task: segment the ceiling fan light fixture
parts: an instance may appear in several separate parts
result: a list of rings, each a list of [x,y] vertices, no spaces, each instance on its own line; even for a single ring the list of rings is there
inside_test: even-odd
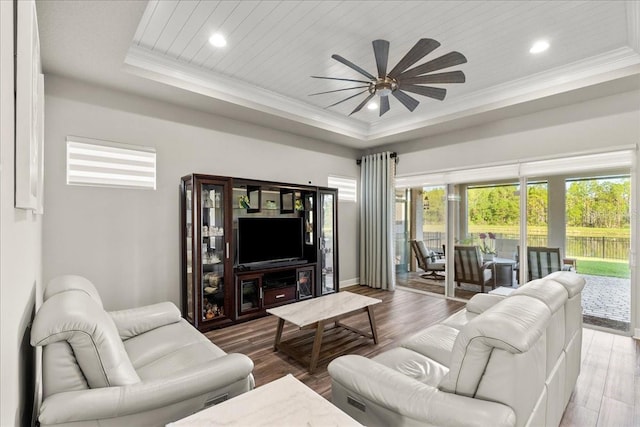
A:
[[[382,116],[390,110],[390,94],[412,113],[420,103],[406,92],[411,92],[441,101],[446,97],[446,89],[437,87],[425,86],[425,84],[435,84],[464,83],[466,79],[463,71],[454,71],[439,73],[432,72],[466,63],[467,59],[459,52],[451,52],[417,66],[413,66],[431,52],[441,45],[438,41],[426,38],[418,41],[402,58],[391,71],[387,72],[390,42],[380,39],[372,41],[377,70],[377,77],[357,65],[337,54],[330,57],[364,76],[368,81],[362,78],[358,80],[345,78],[310,76],[314,78],[345,81],[364,84],[368,86],[355,86],[311,94],[315,95],[364,88],[368,88],[324,108],[329,108],[342,103],[367,92],[366,98],[357,105],[349,115],[350,116],[360,111],[366,106],[369,110],[374,110],[379,107],[379,115]],[[377,94],[378,102],[370,102]]]
[[[219,33],[214,33],[209,39],[209,43],[215,47],[221,48],[226,46],[227,44],[226,38],[221,34]]]
[[[550,46],[550,44],[545,40],[537,40],[532,46],[529,51],[532,54],[537,54],[546,51]]]
[[[389,96],[393,91],[397,90],[398,86],[397,82],[393,79],[392,79],[387,76],[384,79],[380,78],[374,83],[374,93],[381,97],[385,96]]]

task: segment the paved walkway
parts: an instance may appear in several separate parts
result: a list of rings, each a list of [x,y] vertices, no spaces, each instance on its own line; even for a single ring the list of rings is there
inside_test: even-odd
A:
[[[600,276],[584,275],[580,275],[586,279],[586,284],[582,294],[583,315],[585,316],[585,322],[610,327],[607,323],[599,323],[596,319],[609,319],[615,323],[630,323],[630,279],[624,279]],[[590,318],[597,318],[592,322]]]

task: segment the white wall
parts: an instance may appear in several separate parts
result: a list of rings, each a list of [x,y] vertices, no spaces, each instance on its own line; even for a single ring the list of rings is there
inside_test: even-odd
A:
[[[41,219],[26,211],[14,208],[14,157],[13,50],[13,2],[0,1],[0,188],[0,355],[0,426],[28,425],[30,421],[33,390],[33,352],[29,344],[29,326],[34,308],[35,283],[41,281]]]
[[[323,143],[301,137],[121,93],[116,93],[61,78],[47,78],[46,89],[45,212],[43,228],[43,268],[45,282],[58,274],[80,274],[89,278],[97,287],[107,309],[119,309],[168,300],[180,304],[179,237],[179,178],[192,172],[326,186],[328,174],[359,177],[355,152],[335,147],[336,155],[309,150]],[[65,137],[73,135],[155,147],[157,151],[157,191],[70,186],[65,185]],[[342,201],[339,206],[339,249],[341,282],[357,277],[357,206]]]
[[[636,144],[640,143],[640,93],[636,91],[616,95],[547,110],[518,117],[492,122],[486,124],[397,145],[393,150],[401,154],[397,171],[398,175],[407,175],[440,170],[471,168],[489,164],[510,163],[518,160],[559,156],[565,154],[606,147]]]

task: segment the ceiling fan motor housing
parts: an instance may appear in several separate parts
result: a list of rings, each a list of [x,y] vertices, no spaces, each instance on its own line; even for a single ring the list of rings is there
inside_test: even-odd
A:
[[[386,76],[383,78],[378,78],[376,82],[371,84],[372,90],[370,88],[370,92],[375,94],[379,96],[387,96],[398,89],[398,84],[396,80]]]

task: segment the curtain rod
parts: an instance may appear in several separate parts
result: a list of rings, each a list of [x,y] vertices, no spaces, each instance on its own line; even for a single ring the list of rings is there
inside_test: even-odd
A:
[[[390,158],[396,158],[397,160],[397,154],[396,152],[392,152],[390,156]],[[362,159],[357,159],[359,160],[356,160],[357,165],[361,165],[362,161]]]

